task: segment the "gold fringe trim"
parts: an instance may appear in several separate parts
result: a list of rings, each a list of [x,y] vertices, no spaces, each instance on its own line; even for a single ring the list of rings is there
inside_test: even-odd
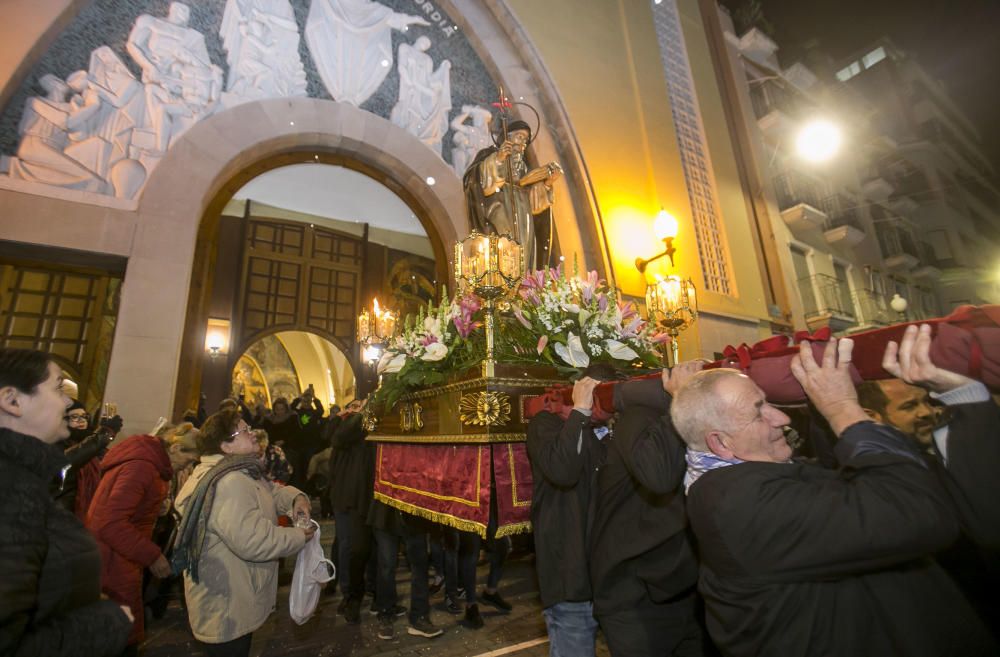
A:
[[[514,535],[532,532],[532,526],[530,521],[523,522],[497,528],[496,537],[500,538],[511,535]]]
[[[486,525],[447,514],[433,511],[392,498],[380,492],[374,492],[374,499],[407,513],[447,526],[463,531],[479,534],[481,538],[486,539]]]

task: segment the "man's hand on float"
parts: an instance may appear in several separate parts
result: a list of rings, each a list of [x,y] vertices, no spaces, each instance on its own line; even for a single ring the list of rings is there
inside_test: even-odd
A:
[[[931,325],[923,324],[918,328],[914,325],[908,326],[899,345],[892,341],[887,344],[883,357],[882,366],[887,372],[908,383],[926,388],[937,393],[944,393],[974,382],[969,377],[935,366],[930,358],[931,334]]]
[[[600,382],[590,377],[583,377],[574,383],[572,395],[573,408],[578,410],[589,411],[593,409],[593,403],[594,391],[596,387]]]
[[[858,403],[857,394],[849,372],[854,342],[846,338],[838,340],[830,340],[826,345],[821,364],[817,363],[813,356],[811,342],[805,341],[801,342],[799,354],[793,357],[790,366],[793,375],[803,388],[809,398],[823,416],[827,419],[836,435],[840,436],[845,429],[858,422],[870,419]]]
[[[700,360],[681,362],[672,369],[663,368],[661,375],[661,379],[664,390],[673,397],[681,387],[685,384],[698,372],[704,368],[704,361]]]

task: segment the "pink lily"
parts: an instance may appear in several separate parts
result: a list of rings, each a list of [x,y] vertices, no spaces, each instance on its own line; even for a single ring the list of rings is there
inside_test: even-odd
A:
[[[548,343],[548,335],[542,335],[539,339],[536,348],[537,354],[541,355]]]
[[[529,329],[531,328],[531,324],[524,315],[521,309],[515,306],[513,312],[518,321],[526,328]]]
[[[636,335],[643,322],[642,318],[639,316],[635,316],[631,321],[622,331],[621,336],[623,337],[632,336]]]
[[[651,342],[655,344],[661,344],[669,342],[671,338],[669,334],[665,332],[660,332],[655,334],[651,338]]]

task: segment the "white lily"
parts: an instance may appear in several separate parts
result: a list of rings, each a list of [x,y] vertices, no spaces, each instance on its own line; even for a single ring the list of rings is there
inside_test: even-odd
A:
[[[382,374],[394,373],[400,371],[405,364],[406,360],[406,354],[402,353],[396,354],[392,352],[386,352],[381,358],[377,367],[377,373]]]
[[[570,333],[569,334],[566,345],[559,343],[554,344],[554,349],[556,353],[563,361],[572,366],[577,367],[587,367],[590,363],[590,359],[583,347],[580,337]]]
[[[630,361],[638,358],[638,354],[633,349],[621,342],[614,340],[608,340],[604,343],[609,355],[616,359]]]
[[[425,350],[421,358],[423,361],[439,361],[446,357],[448,353],[448,347],[440,342],[436,342],[426,345]]]

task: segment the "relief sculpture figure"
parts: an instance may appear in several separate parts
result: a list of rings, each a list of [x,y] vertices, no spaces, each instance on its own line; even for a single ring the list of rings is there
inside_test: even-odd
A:
[[[299,52],[300,37],[293,10],[288,0],[228,0],[219,32],[226,50],[229,69],[223,104],[228,107],[251,100],[276,97],[307,96],[307,79]]]
[[[448,129],[448,115],[451,109],[450,61],[444,60],[435,71],[432,58],[426,54],[432,43],[426,36],[420,36],[413,45],[403,44],[399,47],[399,59],[398,68],[400,80],[398,100],[390,115],[391,122],[405,129],[417,137],[440,155],[442,150],[442,140]]]
[[[429,25],[423,18],[395,12],[380,3],[369,0],[312,0],[305,30],[306,41],[321,78],[333,99],[359,106],[371,97],[386,78],[393,65],[392,30],[406,30],[411,25]]]

